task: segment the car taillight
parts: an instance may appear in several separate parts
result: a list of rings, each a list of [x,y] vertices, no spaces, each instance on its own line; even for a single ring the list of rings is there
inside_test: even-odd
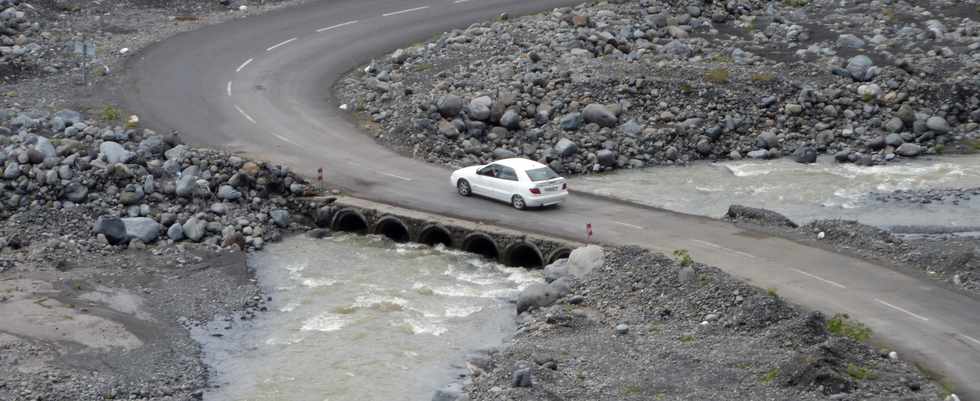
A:
[[[530,191],[532,194],[539,195],[541,194],[541,192],[539,188],[531,188]]]
[[[562,190],[567,190],[567,183],[563,183],[562,188]]]

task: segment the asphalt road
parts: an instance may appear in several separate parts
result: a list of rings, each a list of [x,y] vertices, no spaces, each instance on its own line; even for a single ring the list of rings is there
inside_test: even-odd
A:
[[[283,163],[312,176],[318,167],[324,168],[327,181],[351,190],[352,195],[407,207],[583,241],[586,223],[592,223],[595,241],[613,244],[634,244],[669,253],[676,249],[688,249],[696,260],[719,267],[762,288],[776,288],[785,299],[829,313],[844,312],[870,326],[878,338],[899,350],[901,357],[915,359],[948,376],[962,399],[980,399],[980,302],[922,278],[794,242],[738,229],[727,223],[586,196],[574,196],[560,209],[520,212],[490,201],[458,197],[448,183],[448,170],[400,156],[380,146],[358,129],[331,94],[331,86],[347,71],[400,47],[507,12],[514,16],[578,2],[545,0],[343,0],[322,1],[217,25],[182,34],[144,50],[129,61],[124,103],[154,129],[180,129],[186,141],[248,153]]]

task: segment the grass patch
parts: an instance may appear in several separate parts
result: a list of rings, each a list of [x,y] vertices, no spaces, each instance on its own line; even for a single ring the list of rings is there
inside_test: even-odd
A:
[[[853,364],[854,363],[849,363],[846,369],[848,375],[853,378],[857,380],[861,380],[874,379],[875,376],[871,369]]]
[[[715,68],[717,69],[712,69],[706,72],[705,77],[706,81],[718,84],[723,84],[728,82],[730,77],[730,73],[728,69],[722,68]]]
[[[850,320],[848,314],[835,314],[827,323],[827,330],[833,334],[847,337],[860,342],[864,342],[868,340],[872,333],[871,329],[859,322],[853,321]]]
[[[624,396],[637,396],[641,394],[642,392],[640,386],[633,385],[624,387],[622,392]]]
[[[678,249],[673,251],[673,255],[678,264],[682,267],[692,266],[693,260],[689,253],[686,249]]]
[[[691,335],[684,335],[679,338],[679,340],[683,343],[690,343],[695,341],[695,337]]]
[[[773,382],[778,376],[780,372],[778,367],[770,370],[760,377],[760,383],[767,384]]]
[[[779,298],[778,291],[778,289],[774,287],[771,287],[766,289],[766,291],[768,295],[774,298]]]
[[[430,63],[420,63],[414,65],[414,70],[418,72],[424,72],[430,70],[434,68],[434,65]]]
[[[679,87],[680,92],[683,94],[690,94],[694,92],[693,88],[687,83],[681,83]]]
[[[120,120],[122,115],[121,111],[117,108],[110,105],[104,106],[99,115],[102,120],[106,122],[116,122]]]
[[[803,7],[809,4],[809,0],[783,0],[783,3],[785,6],[798,8]]]
[[[772,74],[768,73],[755,73],[751,75],[751,80],[754,82],[769,82],[773,81],[776,77]]]

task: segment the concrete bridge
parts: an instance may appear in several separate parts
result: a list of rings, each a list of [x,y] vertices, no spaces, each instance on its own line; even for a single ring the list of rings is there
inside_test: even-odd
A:
[[[540,268],[558,259],[567,258],[572,250],[584,244],[536,235],[470,221],[446,217],[355,198],[341,197],[332,203],[326,211],[318,213],[316,219],[319,226],[327,226],[335,231],[382,235],[398,242],[415,242],[433,246],[438,244],[481,255],[508,266],[532,268]]]

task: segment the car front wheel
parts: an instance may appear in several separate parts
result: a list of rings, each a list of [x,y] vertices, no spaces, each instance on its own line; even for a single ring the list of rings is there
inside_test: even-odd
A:
[[[523,210],[526,208],[526,204],[523,198],[519,195],[514,195],[512,198],[511,203],[514,208],[519,210]]]
[[[467,197],[471,195],[472,191],[471,190],[470,184],[466,180],[462,179],[460,179],[457,184],[457,188],[458,192],[461,196]]]

